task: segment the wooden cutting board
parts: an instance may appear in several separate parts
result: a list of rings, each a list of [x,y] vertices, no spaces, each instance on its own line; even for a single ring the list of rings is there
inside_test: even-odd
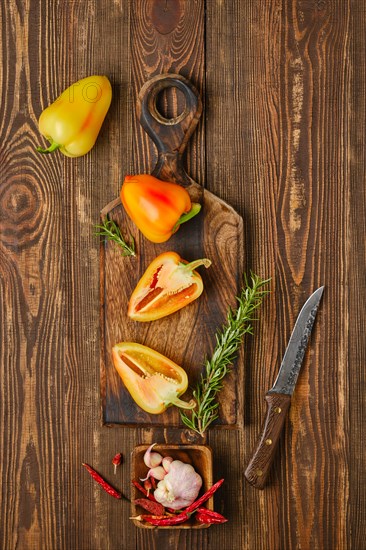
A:
[[[202,203],[202,210],[197,216],[182,226],[166,243],[158,244],[151,243],[138,231],[125,212],[119,198],[108,204],[100,213],[103,220],[108,214],[120,227],[123,235],[132,235],[136,243],[137,257],[123,257],[115,244],[109,241],[101,243],[100,267],[101,325],[101,398],[103,423],[136,426],[150,426],[183,427],[178,409],[171,407],[161,415],[149,415],[137,406],[124,386],[113,365],[111,350],[114,344],[125,341],[141,343],[155,349],[186,369],[191,387],[197,382],[203,369],[205,357],[211,357],[215,344],[215,334],[225,321],[229,304],[235,307],[235,298],[242,286],[243,268],[243,220],[233,208],[211,193],[205,190],[187,175],[183,167],[182,156],[187,143],[199,120],[202,110],[202,104],[198,92],[190,82],[180,75],[165,74],[154,77],[143,86],[137,100],[137,115],[141,124],[154,142],[158,151],[158,162],[152,174],[163,180],[177,182],[187,189],[193,201]],[[180,311],[162,319],[148,323],[140,323],[127,318],[128,301],[137,283],[152,260],[163,251],[174,251],[187,261],[205,257],[213,262],[209,269],[199,268],[204,284],[204,291],[200,298]],[[243,365],[240,359],[225,379],[224,387],[219,396],[220,414],[216,426],[235,426],[241,423],[243,408]],[[156,106],[158,94],[163,90],[174,86],[184,94],[186,106],[182,113],[176,118],[166,119],[159,113]],[[183,397],[188,400],[191,396],[191,389]]]

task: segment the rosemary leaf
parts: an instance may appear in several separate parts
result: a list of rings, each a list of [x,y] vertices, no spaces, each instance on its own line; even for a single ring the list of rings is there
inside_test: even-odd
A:
[[[123,236],[119,227],[114,221],[110,219],[108,215],[103,221],[102,225],[95,225],[96,232],[94,236],[99,236],[103,237],[107,240],[111,240],[122,249],[122,256],[136,256],[135,247],[135,242],[132,236],[130,234],[130,243],[127,243]]]
[[[237,299],[237,310],[228,309],[226,324],[216,334],[216,345],[211,358],[205,360],[204,371],[193,392],[193,396],[197,404],[196,408],[189,413],[181,412],[182,423],[189,428],[202,436],[210,424],[218,418],[219,414],[218,410],[219,404],[217,397],[223,386],[223,381],[236,357],[243,338],[245,334],[253,334],[253,323],[256,319],[256,311],[260,306],[264,297],[270,291],[264,288],[269,283],[270,279],[264,280],[252,273],[249,281],[245,276],[244,285]]]

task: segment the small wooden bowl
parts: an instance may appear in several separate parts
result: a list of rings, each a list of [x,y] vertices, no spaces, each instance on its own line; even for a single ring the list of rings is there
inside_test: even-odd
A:
[[[158,444],[154,446],[153,451],[158,452],[163,456],[170,456],[175,460],[181,460],[182,462],[191,464],[199,475],[202,477],[202,486],[198,498],[208,490],[213,485],[212,474],[212,451],[210,447],[202,445],[178,445]],[[140,478],[146,477],[148,469],[144,463],[143,458],[146,451],[150,445],[140,445],[135,448],[132,454],[131,473],[132,479],[140,482]],[[194,513],[187,522],[174,526],[168,526],[156,527],[145,522],[136,520],[132,520],[137,527],[144,528],[175,529],[179,528],[184,529],[196,529],[209,527],[210,526],[201,524],[195,520]],[[131,515],[134,517],[143,514],[149,513],[134,504],[134,500],[144,496],[133,486],[131,501]],[[213,497],[212,497],[202,505],[213,511]]]

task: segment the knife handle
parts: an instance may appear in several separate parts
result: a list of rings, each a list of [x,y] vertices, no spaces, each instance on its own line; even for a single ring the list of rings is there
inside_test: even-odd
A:
[[[256,488],[263,489],[269,474],[270,468],[273,461],[280,436],[285,422],[286,414],[290,406],[291,399],[290,395],[274,393],[268,393],[265,398],[267,402],[267,414],[261,436],[251,459],[245,472],[245,476],[248,482]]]

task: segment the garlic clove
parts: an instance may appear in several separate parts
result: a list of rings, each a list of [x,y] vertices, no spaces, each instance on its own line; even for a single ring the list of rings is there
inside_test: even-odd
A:
[[[162,465],[164,469],[167,473],[169,472],[171,463],[173,462],[173,458],[168,456],[163,458]]]
[[[151,477],[152,477],[157,480],[163,480],[167,472],[166,472],[162,466],[157,466],[153,468],[152,468],[149,470],[146,478],[140,478],[141,481],[145,481]]]
[[[154,468],[158,466],[162,463],[163,458],[160,454],[156,452],[152,452],[152,448],[157,444],[153,443],[146,451],[143,458],[145,465],[149,468]]]

